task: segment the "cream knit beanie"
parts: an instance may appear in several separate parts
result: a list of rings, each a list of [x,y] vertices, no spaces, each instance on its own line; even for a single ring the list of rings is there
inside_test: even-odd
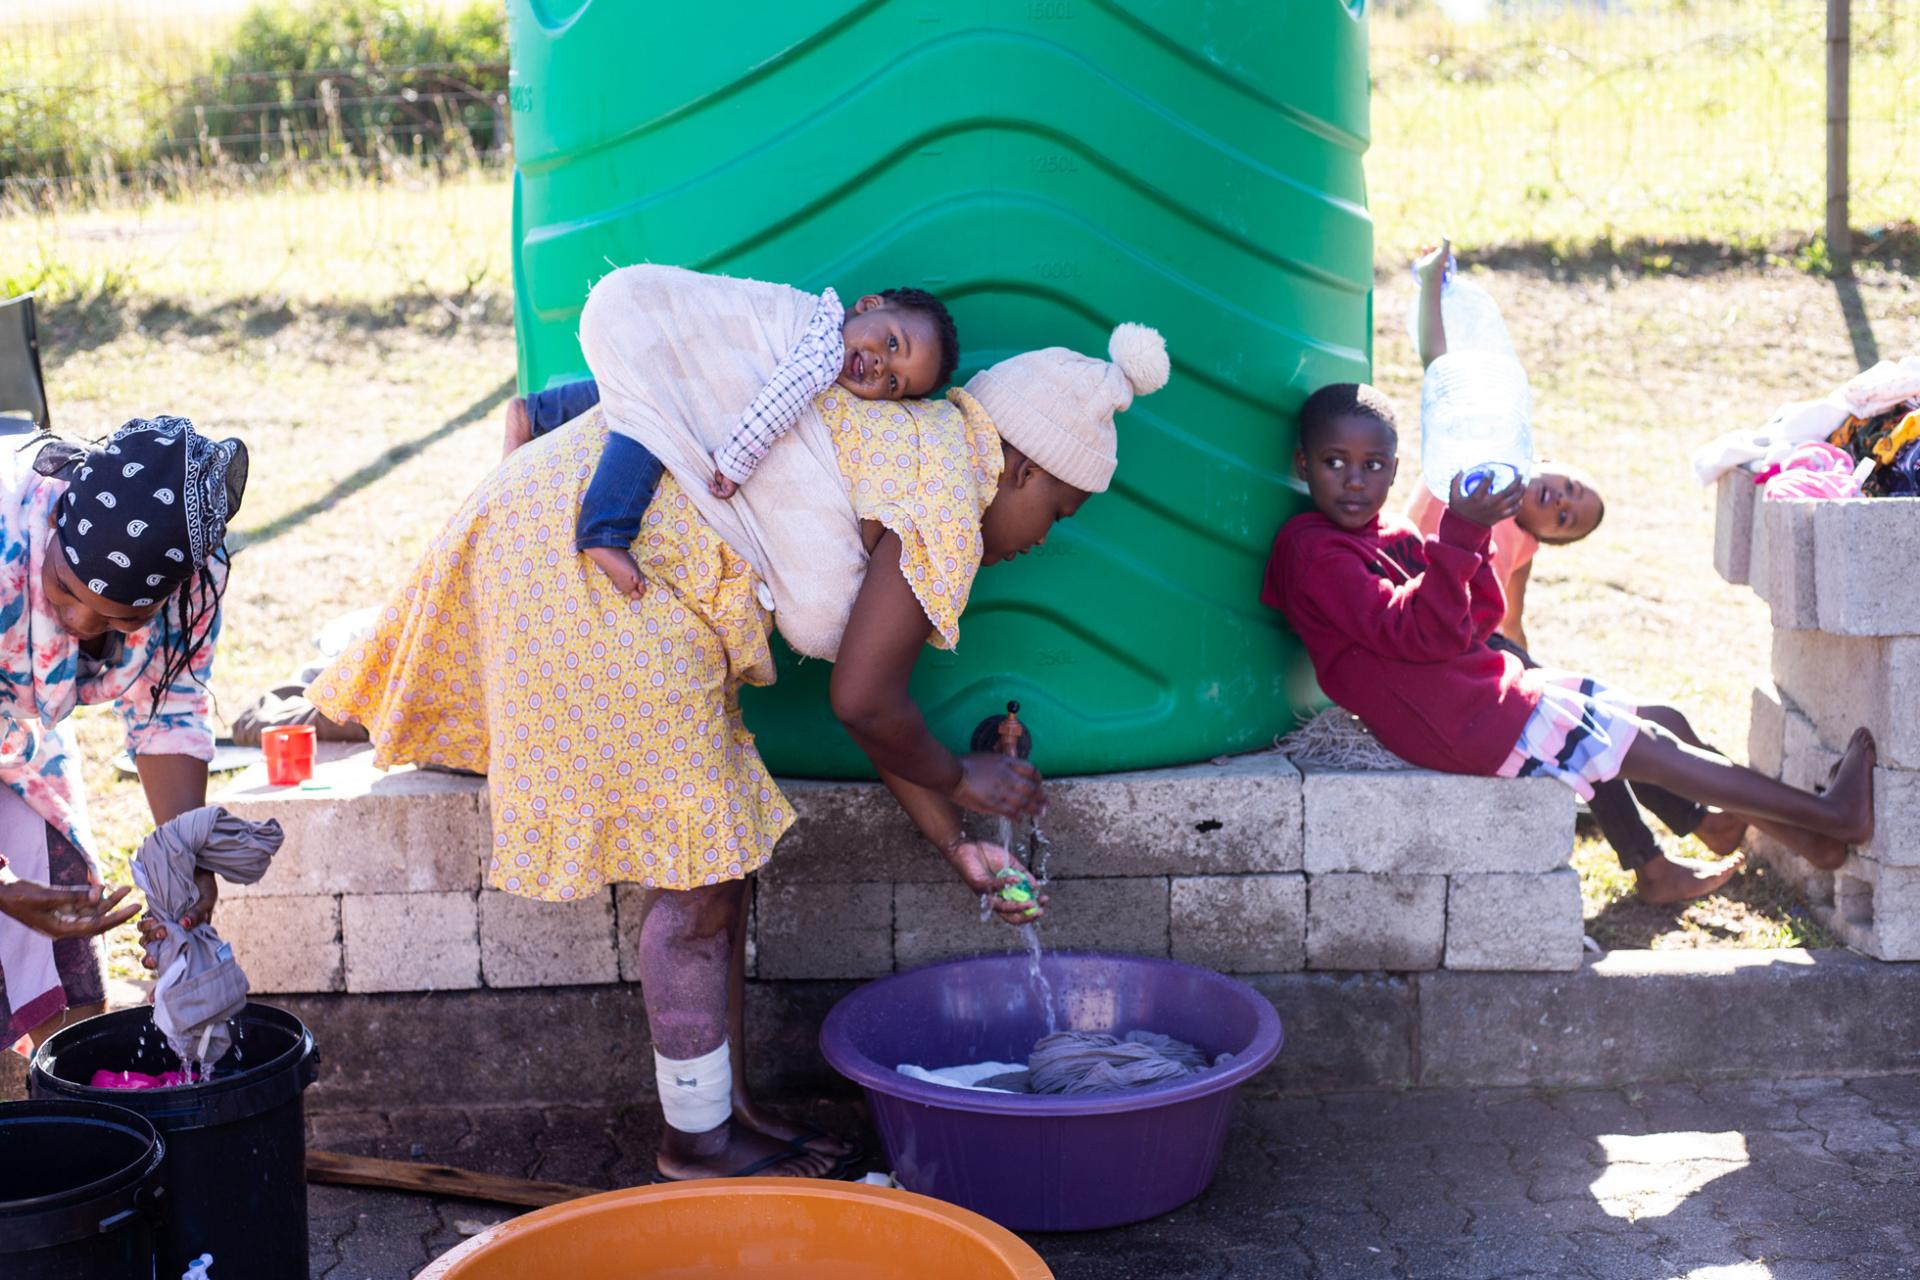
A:
[[[1149,394],[1164,385],[1170,373],[1164,339],[1156,330],[1126,322],[1114,328],[1108,348],[1112,363],[1057,347],[1017,355],[978,373],[963,388],[986,409],[1001,437],[1054,477],[1090,494],[1106,491],[1117,463],[1114,415],[1129,408],[1135,395]]]

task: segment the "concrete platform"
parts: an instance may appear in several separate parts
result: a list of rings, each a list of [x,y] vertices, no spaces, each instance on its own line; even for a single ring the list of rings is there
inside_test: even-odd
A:
[[[1653,1081],[1920,1073],[1920,964],[1890,964],[1843,951],[1767,951],[1617,952],[1561,974],[1441,971],[1412,975],[1281,973],[1245,976],[1281,1013],[1287,1045],[1260,1084],[1280,1091],[1516,1086],[1567,1087]],[[639,988],[620,984],[535,990],[266,997],[309,1023],[321,1048],[321,1072],[308,1104],[316,1112],[410,1106],[623,1105],[653,1094],[651,1047]],[[831,1006],[857,982],[760,982],[749,986],[749,1032],[758,1084],[774,1096],[852,1098],[856,1092],[826,1066],[817,1049],[818,1028]]]

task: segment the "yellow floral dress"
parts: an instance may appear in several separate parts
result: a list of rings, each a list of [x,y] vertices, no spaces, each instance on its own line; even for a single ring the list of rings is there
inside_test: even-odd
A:
[[[435,764],[487,773],[494,841],[489,883],[520,896],[553,901],[589,897],[614,881],[672,890],[738,879],[763,866],[793,818],[741,719],[739,687],[773,681],[768,625],[751,568],[720,539],[671,475],[663,477],[633,549],[649,588],[641,601],[627,600],[572,544],[579,505],[608,433],[597,411],[516,451],[462,506],[385,609],[374,630],[322,672],[308,693],[327,714],[368,726],[379,765]],[[869,403],[832,390],[819,397],[856,511],[900,534],[905,570],[944,647],[951,647],[980,556],[980,516],[998,480],[1001,453],[990,419],[959,391],[952,402]]]

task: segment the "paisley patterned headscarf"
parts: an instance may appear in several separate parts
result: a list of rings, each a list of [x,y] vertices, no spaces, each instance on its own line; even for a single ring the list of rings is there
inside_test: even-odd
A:
[[[69,481],[56,506],[59,540],[73,572],[92,592],[117,604],[139,608],[167,598],[223,547],[228,521],[237,510],[246,484],[247,454],[238,440],[214,441],[198,434],[185,417],[130,420],[103,443],[90,449],[60,441],[49,442],[34,459],[37,472]]]

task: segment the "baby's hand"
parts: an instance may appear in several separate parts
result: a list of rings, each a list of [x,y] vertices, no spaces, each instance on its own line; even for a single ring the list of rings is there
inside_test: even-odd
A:
[[[1427,246],[1417,253],[1413,263],[1413,270],[1422,287],[1432,287],[1442,283],[1445,270],[1451,255],[1451,247],[1449,238],[1442,237],[1437,244]]]
[[[737,484],[723,473],[716,468],[709,483],[709,491],[714,497],[724,500],[730,499],[738,490]]]
[[[628,550],[612,547],[586,548],[583,553],[603,571],[619,593],[635,601],[644,598],[645,586],[636,561]]]
[[[1463,484],[1465,472],[1454,477],[1448,506],[1453,513],[1475,524],[1490,528],[1516,515],[1525,492],[1525,483],[1517,478],[1501,491],[1490,491],[1489,484],[1481,483],[1472,494],[1464,491]]]

